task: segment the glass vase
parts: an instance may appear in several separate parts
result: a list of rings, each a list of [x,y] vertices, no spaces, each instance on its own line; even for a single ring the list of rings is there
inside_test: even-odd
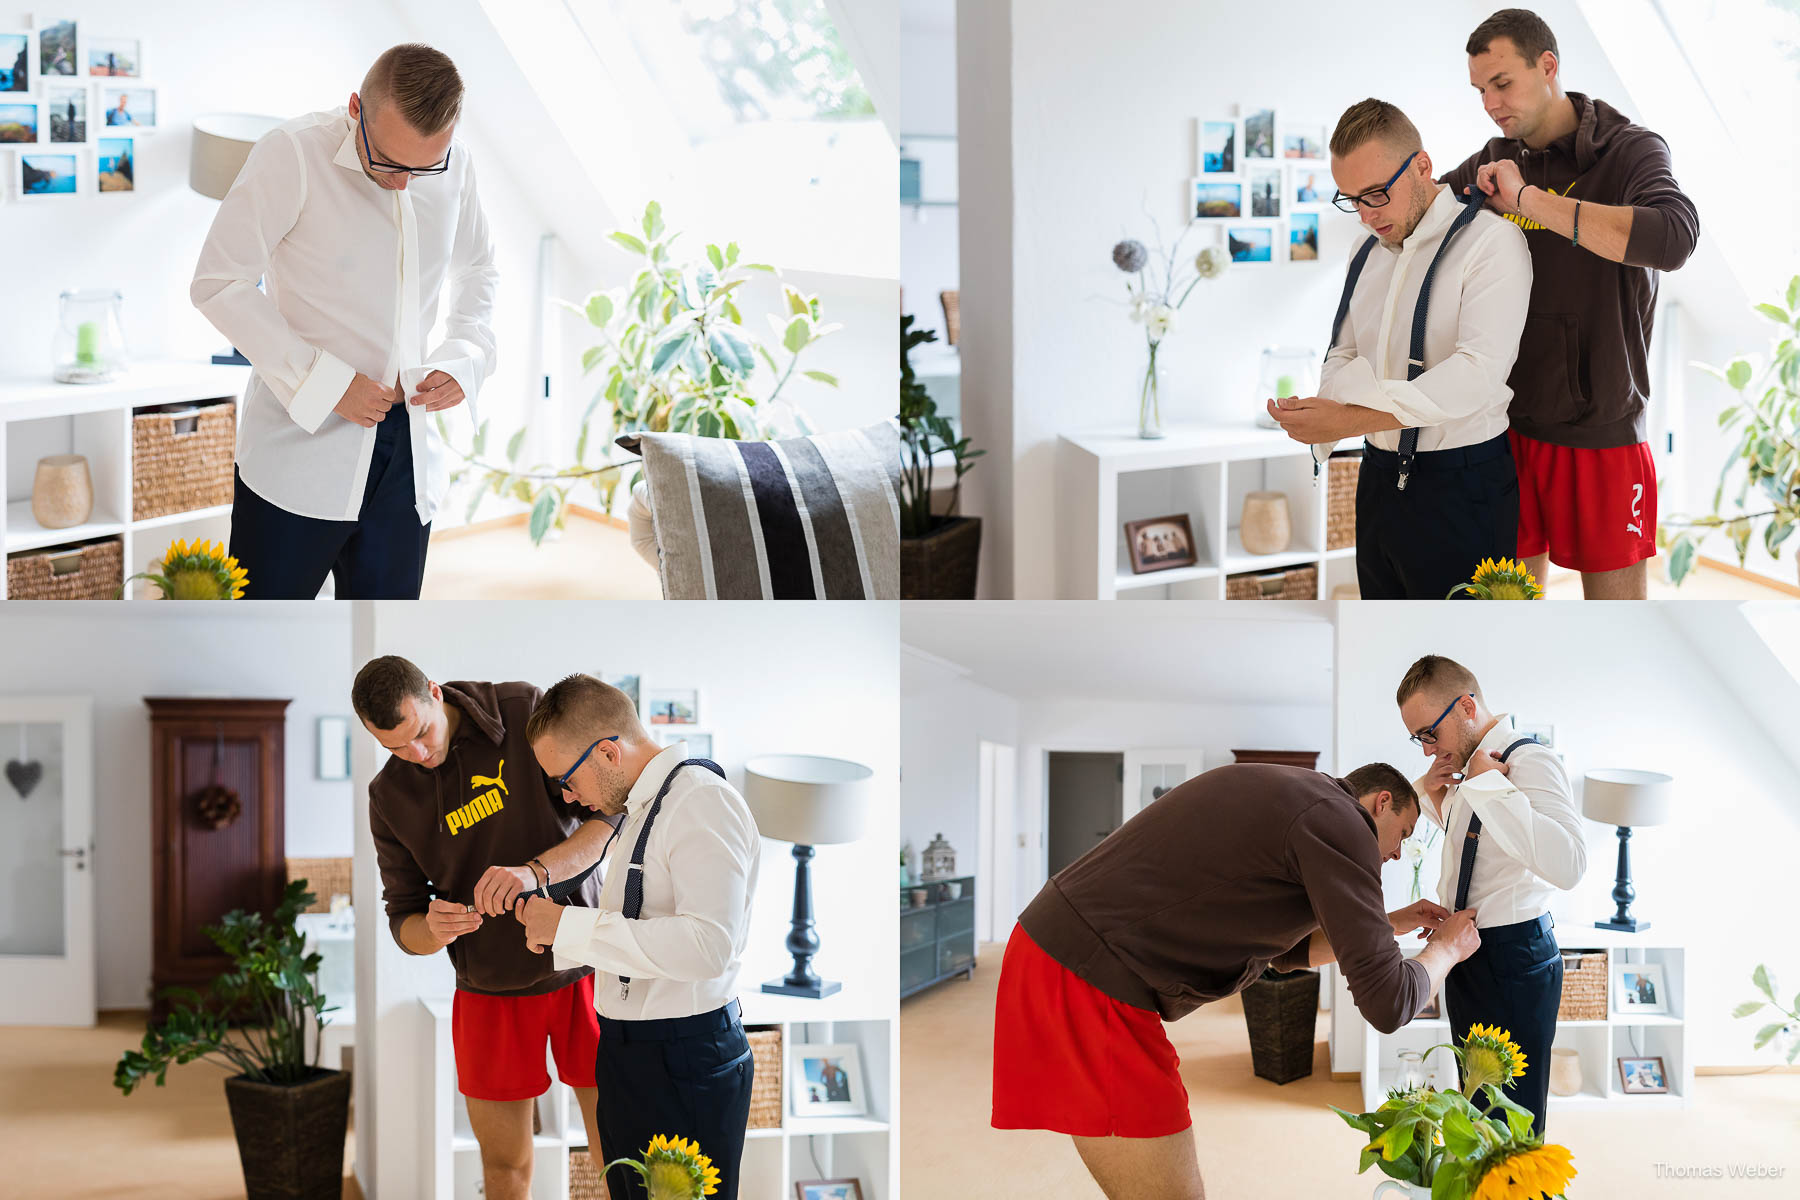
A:
[[[1167,382],[1166,369],[1158,362],[1159,342],[1150,342],[1148,348],[1148,360],[1140,385],[1140,408],[1137,434],[1143,439],[1157,439],[1164,436],[1160,407],[1160,394]]]
[[[59,302],[59,320],[53,342],[54,379],[63,383],[100,383],[109,381],[129,365],[121,319],[122,295],[112,288],[62,292]]]

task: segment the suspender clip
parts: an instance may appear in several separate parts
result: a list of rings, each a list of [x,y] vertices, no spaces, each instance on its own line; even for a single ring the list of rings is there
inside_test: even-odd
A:
[[[1397,490],[1402,492],[1406,489],[1410,472],[1408,468],[1402,467],[1398,475],[1397,486]]]

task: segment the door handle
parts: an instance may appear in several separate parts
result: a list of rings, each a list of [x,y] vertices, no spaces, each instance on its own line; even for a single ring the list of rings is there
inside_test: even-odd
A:
[[[59,853],[63,857],[76,859],[75,866],[77,870],[85,870],[87,851],[86,847],[62,848]]]

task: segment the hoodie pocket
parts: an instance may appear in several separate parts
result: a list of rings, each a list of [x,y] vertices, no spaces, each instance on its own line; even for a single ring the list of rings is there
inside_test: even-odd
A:
[[[1529,314],[1521,336],[1518,356],[1511,378],[1514,393],[1510,411],[1536,424],[1575,425],[1588,413],[1589,401],[1580,388],[1579,352],[1580,338],[1578,318],[1572,314]]]

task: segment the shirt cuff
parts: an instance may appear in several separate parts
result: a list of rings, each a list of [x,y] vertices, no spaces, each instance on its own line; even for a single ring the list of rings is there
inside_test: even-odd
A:
[[[476,361],[471,356],[436,358],[422,363],[417,369],[420,381],[433,371],[442,371],[451,376],[464,392],[463,405],[467,408],[472,422],[475,422],[477,396],[481,382]],[[415,385],[409,384],[409,390]]]
[[[1459,792],[1467,796],[1472,805],[1491,801],[1517,789],[1508,777],[1500,771],[1488,771],[1470,780],[1466,780],[1459,785]]]
[[[320,351],[312,369],[295,393],[287,408],[290,417],[308,434],[315,433],[335,408],[357,374],[354,368],[327,352]]]
[[[577,906],[565,906],[562,910],[552,948],[558,956],[586,964],[585,954],[590,944],[599,919],[603,915],[601,910]]]

